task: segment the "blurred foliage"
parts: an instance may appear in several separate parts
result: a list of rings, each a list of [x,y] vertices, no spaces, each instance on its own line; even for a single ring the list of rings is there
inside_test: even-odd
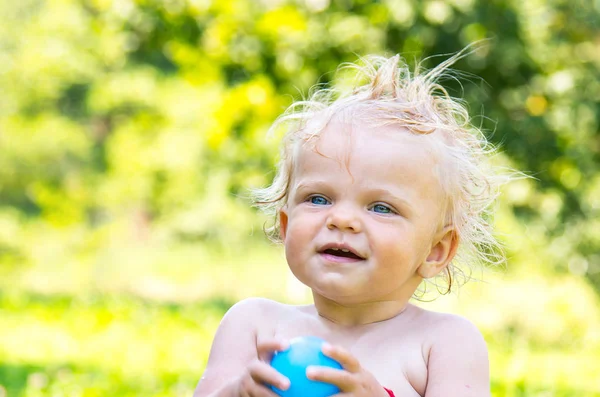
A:
[[[447,82],[452,94],[466,97],[476,118],[517,168],[532,174],[538,180],[522,182],[505,196],[531,240],[549,249],[545,269],[584,275],[600,290],[600,175],[599,171],[600,57],[600,6],[598,2],[549,0],[522,1],[302,0],[235,0],[224,2],[204,0],[26,0],[0,4],[0,261],[3,267],[33,265],[42,259],[30,245],[52,245],[58,238],[72,260],[93,259],[110,241],[157,238],[162,245],[183,242],[225,246],[247,242],[250,231],[262,227],[244,199],[248,188],[268,183],[277,141],[263,139],[269,124],[293,99],[305,94],[314,82],[329,83],[338,64],[368,53],[402,53],[411,63],[428,55],[454,53],[473,41],[489,38],[489,44],[455,66],[467,76],[462,86],[453,81]],[[424,65],[431,67],[446,56],[429,57]]]
[[[162,303],[130,297],[94,294],[85,296],[19,294],[0,294],[0,395],[17,396],[102,396],[108,394],[120,396],[190,396],[205,365],[214,332],[222,316],[234,300],[212,298],[196,303]],[[600,326],[599,308],[588,296],[592,291],[582,291],[569,302],[562,300],[566,291],[572,291],[573,280],[537,286],[544,293],[533,292],[526,311],[521,308],[520,295],[514,291],[525,287],[508,283],[496,291],[500,298],[471,291],[481,299],[462,300],[465,310],[477,319],[490,347],[493,396],[572,396],[585,397],[600,396],[600,389],[597,381],[600,335],[594,333]],[[552,312],[531,322],[532,309],[541,307],[549,308]],[[247,281],[259,283],[265,278],[259,273]],[[492,312],[489,307],[491,301],[499,303]],[[521,282],[528,289],[531,280]]]
[[[104,395],[133,396],[145,395],[162,396],[191,395],[207,357],[213,332],[224,312],[232,302],[211,300],[198,304],[149,304],[140,300],[99,296],[77,299],[61,296],[20,295],[0,297],[3,315],[0,321],[0,370],[1,390],[9,395],[38,396],[100,396]]]
[[[592,371],[600,370],[594,356],[600,353],[598,299],[587,288],[600,292],[600,1],[575,0],[255,0],[22,0],[0,2],[0,290],[10,294],[0,298],[0,394],[19,395],[188,395],[200,372],[220,312],[182,303],[185,318],[176,310],[139,301],[115,302],[120,293],[171,300],[210,299],[215,295],[239,298],[258,292],[294,300],[304,295],[282,271],[273,268],[282,259],[267,246],[260,231],[264,221],[248,204],[248,188],[268,184],[277,151],[277,139],[264,139],[269,125],[292,101],[305,95],[314,83],[332,83],[337,65],[369,53],[401,54],[412,64],[425,57],[424,66],[432,67],[456,51],[477,40],[489,39],[487,44],[455,66],[465,79],[446,82],[452,95],[465,98],[475,118],[504,153],[498,160],[536,177],[510,184],[503,195],[497,222],[509,255],[507,288],[486,296],[475,320],[490,339],[495,395],[600,396]],[[550,360],[558,360],[569,368],[541,369]],[[157,334],[143,334],[144,325],[150,324]],[[62,300],[47,294],[59,292],[72,297]],[[579,365],[571,361],[572,355],[581,350]],[[495,317],[489,313],[489,306],[498,307]]]

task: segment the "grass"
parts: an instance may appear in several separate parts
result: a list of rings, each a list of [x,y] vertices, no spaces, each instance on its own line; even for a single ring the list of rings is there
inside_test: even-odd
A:
[[[144,270],[137,266],[130,284],[110,289],[108,279],[123,280],[121,268],[116,264],[103,275],[106,285],[100,284],[86,290],[52,287],[42,291],[27,283],[36,269],[11,288],[4,284],[0,294],[0,397],[63,396],[190,396],[204,369],[214,333],[223,314],[234,302],[247,296],[265,296],[293,303],[308,301],[308,293],[289,277],[279,252],[259,249],[256,254],[195,256],[187,250],[181,258],[198,258],[169,272],[168,267],[156,259]],[[477,324],[488,341],[492,373],[492,396],[587,397],[600,396],[600,319],[598,299],[580,278],[534,276],[526,280],[521,273],[517,280],[507,276],[464,287],[458,295],[448,296],[423,305],[430,309],[464,314]],[[70,277],[67,268],[62,274],[55,268],[54,281]],[[46,269],[41,269],[36,279],[41,279]]]
[[[221,299],[206,300],[194,304],[156,303],[132,297],[99,296],[83,299],[66,296],[19,295],[0,296],[0,383],[8,396],[90,396],[112,394],[122,396],[138,395],[169,396],[190,396],[204,367],[214,332],[222,315],[233,302]]]

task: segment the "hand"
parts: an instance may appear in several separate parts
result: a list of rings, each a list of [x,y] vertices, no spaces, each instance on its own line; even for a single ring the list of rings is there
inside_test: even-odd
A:
[[[279,397],[269,388],[270,384],[284,391],[290,386],[290,381],[284,376],[270,366],[269,362],[274,352],[286,350],[289,346],[288,342],[277,340],[270,340],[262,342],[257,345],[257,354],[258,358],[254,360],[247,366],[246,370],[237,381],[236,391],[235,393],[236,397]]]
[[[358,360],[348,351],[338,346],[324,344],[322,348],[323,354],[339,362],[342,366],[344,370],[341,370],[325,367],[312,366],[307,369],[307,377],[310,379],[324,382],[336,385],[340,389],[341,393],[335,396],[354,397],[390,397],[384,389],[370,372],[362,368]]]

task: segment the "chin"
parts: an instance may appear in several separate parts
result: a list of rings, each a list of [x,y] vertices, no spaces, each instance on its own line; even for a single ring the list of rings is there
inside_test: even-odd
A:
[[[313,292],[325,298],[338,302],[347,302],[351,301],[356,303],[360,300],[357,296],[357,288],[352,286],[344,285],[345,286],[335,285],[322,285],[322,284],[312,289]]]

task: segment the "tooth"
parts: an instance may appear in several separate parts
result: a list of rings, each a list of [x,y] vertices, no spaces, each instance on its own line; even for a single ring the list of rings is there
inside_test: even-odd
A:
[[[350,251],[347,249],[341,249],[341,251],[346,253]]]
[[[340,250],[337,248],[332,248],[332,250],[336,251]]]

